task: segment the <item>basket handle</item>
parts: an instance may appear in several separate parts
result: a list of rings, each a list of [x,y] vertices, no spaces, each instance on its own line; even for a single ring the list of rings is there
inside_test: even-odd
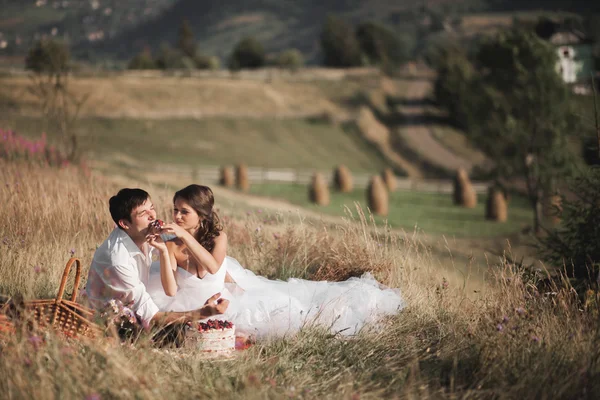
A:
[[[77,258],[70,258],[66,265],[61,281],[58,293],[55,302],[58,305],[62,300],[70,270],[74,263],[76,267],[76,272],[73,292],[72,294],[71,301],[75,302],[77,297],[79,285],[81,278],[81,261]]]

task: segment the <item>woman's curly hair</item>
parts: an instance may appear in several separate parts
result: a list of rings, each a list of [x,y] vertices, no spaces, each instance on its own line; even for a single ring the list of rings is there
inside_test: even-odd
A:
[[[207,186],[192,184],[176,192],[173,198],[173,203],[178,199],[185,200],[196,212],[200,217],[202,222],[196,234],[196,239],[207,251],[212,252],[215,244],[215,238],[220,235],[223,228],[217,213],[214,210],[214,196],[212,190]]]

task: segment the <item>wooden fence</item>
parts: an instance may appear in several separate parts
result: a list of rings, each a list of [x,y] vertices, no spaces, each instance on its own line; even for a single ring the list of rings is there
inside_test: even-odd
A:
[[[282,183],[305,185],[309,184],[314,173],[319,171],[331,186],[333,182],[333,169],[329,170],[307,170],[286,168],[276,169],[256,167],[248,167],[248,177],[251,184]],[[413,179],[405,177],[397,177],[397,186],[398,190],[408,190],[424,192],[441,193],[452,193],[453,189],[453,182],[449,180],[419,179]],[[194,182],[210,186],[219,184],[220,178],[220,167],[210,166],[204,166],[196,168],[190,168],[170,166],[160,170],[164,172],[169,172],[188,177]],[[355,188],[366,188],[370,179],[373,174],[367,173],[352,173]],[[486,193],[490,182],[473,181],[473,186],[476,192],[481,193]]]

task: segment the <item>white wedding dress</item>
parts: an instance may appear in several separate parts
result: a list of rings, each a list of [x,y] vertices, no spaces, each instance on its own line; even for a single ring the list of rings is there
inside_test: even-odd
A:
[[[176,277],[178,292],[172,297],[165,295],[160,279],[160,266],[157,261],[152,264],[147,290],[161,311],[188,311],[198,309],[214,294],[220,292],[224,298],[230,300],[230,304],[225,314],[213,318],[231,320],[236,326],[236,332],[257,337],[278,336],[299,331],[302,327],[316,324],[327,327],[333,333],[352,335],[356,333],[366,324],[374,321],[383,316],[396,313],[405,306],[398,289],[389,289],[380,284],[368,273],[359,278],[351,278],[343,282],[313,281],[292,278],[287,281],[271,280],[257,275],[241,266],[234,258],[226,257],[217,274],[208,274],[202,279],[178,267]],[[225,276],[227,271],[237,284],[225,283]]]

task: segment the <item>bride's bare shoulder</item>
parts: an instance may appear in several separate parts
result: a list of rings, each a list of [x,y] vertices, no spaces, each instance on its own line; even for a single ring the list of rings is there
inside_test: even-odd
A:
[[[222,232],[219,232],[219,236],[215,237],[215,243],[220,243],[222,242],[227,243],[227,235],[224,231],[220,231]]]

